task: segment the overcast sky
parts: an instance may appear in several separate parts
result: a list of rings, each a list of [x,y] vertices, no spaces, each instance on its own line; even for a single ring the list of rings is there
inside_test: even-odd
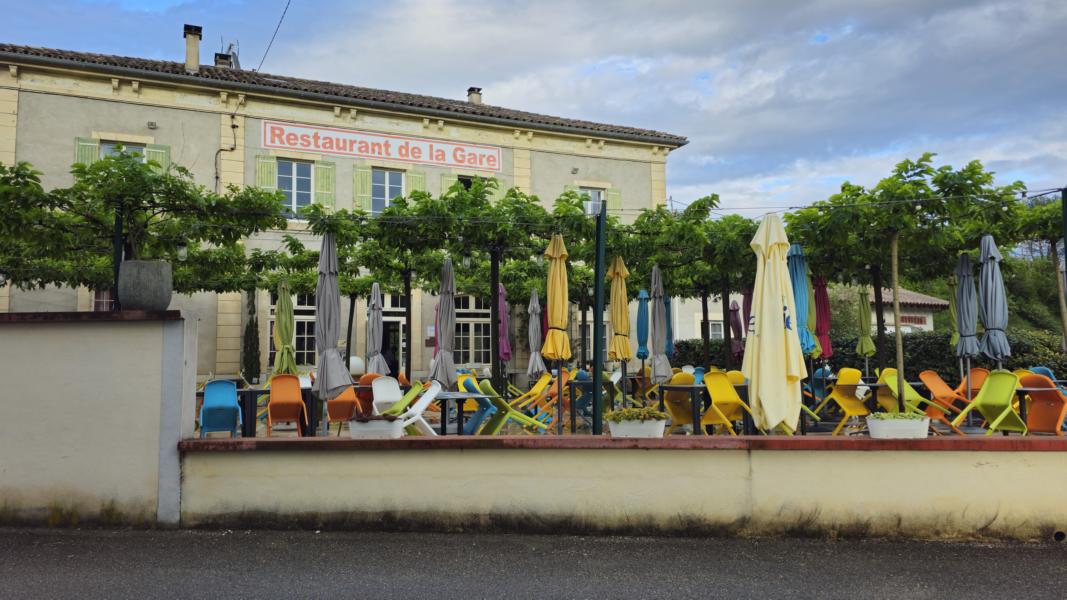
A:
[[[690,144],[669,157],[668,192],[679,205],[713,192],[721,195],[725,205],[755,217],[763,208],[799,205],[827,197],[845,180],[872,185],[899,160],[933,150],[941,162],[957,165],[979,158],[1005,182],[1022,179],[1033,190],[1067,185],[1067,7],[1064,0],[1014,0],[995,2],[940,0],[726,2],[709,0],[520,1],[397,0],[376,2],[293,0],[262,71],[462,99],[468,86],[482,86],[486,103],[555,115],[656,129],[689,137]],[[286,1],[61,0],[57,2],[1,0],[0,41],[183,61],[182,23],[204,26],[203,62],[208,63],[222,40],[240,42],[242,67],[257,67]]]

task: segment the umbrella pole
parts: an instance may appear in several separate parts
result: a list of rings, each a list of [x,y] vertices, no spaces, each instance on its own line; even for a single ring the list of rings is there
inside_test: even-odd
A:
[[[622,398],[622,407],[627,409],[628,405],[626,392],[627,376],[627,362],[624,358],[621,362],[621,377],[620,386]]]
[[[563,361],[558,359],[557,364],[557,435],[563,435],[563,420],[564,416],[563,401]]]
[[[641,366],[640,377],[639,381],[641,382],[642,391],[646,390],[648,386],[648,383],[646,379],[645,372],[646,374],[645,367],[645,361],[643,358],[641,361]]]

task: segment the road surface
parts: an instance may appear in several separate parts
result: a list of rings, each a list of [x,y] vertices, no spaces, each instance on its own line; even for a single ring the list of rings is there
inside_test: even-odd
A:
[[[0,529],[0,598],[383,598],[444,600],[454,598],[759,598],[1067,598],[1067,545],[841,541],[798,539],[706,539],[390,533],[235,531],[137,531]]]

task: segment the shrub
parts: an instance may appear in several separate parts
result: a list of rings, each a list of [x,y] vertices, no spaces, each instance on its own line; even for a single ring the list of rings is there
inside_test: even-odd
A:
[[[669,416],[665,413],[649,407],[643,408],[626,408],[606,413],[604,417],[607,421],[618,423],[626,421],[648,421],[667,420]]]

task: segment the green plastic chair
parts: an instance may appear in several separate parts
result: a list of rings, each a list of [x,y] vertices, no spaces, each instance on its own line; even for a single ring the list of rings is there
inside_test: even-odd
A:
[[[548,425],[538,420],[528,416],[510,406],[496,391],[488,379],[483,379],[478,383],[482,392],[488,396],[490,401],[497,411],[490,416],[479,432],[479,435],[497,435],[510,419],[524,428],[535,428],[542,431],[547,429]]]
[[[953,425],[958,426],[972,409],[977,410],[988,424],[986,435],[990,435],[995,431],[1015,431],[1025,435],[1028,431],[1027,425],[1013,409],[1012,404],[1015,397],[1019,379],[1015,373],[1002,369],[998,369],[990,372],[988,376],[977,395],[967,407],[953,420]]]
[[[415,381],[401,399],[397,401],[384,411],[382,411],[382,415],[391,415],[401,417],[409,407],[419,396],[424,388],[423,384]],[[404,431],[409,435],[418,435],[418,431],[414,425],[408,425]]]

